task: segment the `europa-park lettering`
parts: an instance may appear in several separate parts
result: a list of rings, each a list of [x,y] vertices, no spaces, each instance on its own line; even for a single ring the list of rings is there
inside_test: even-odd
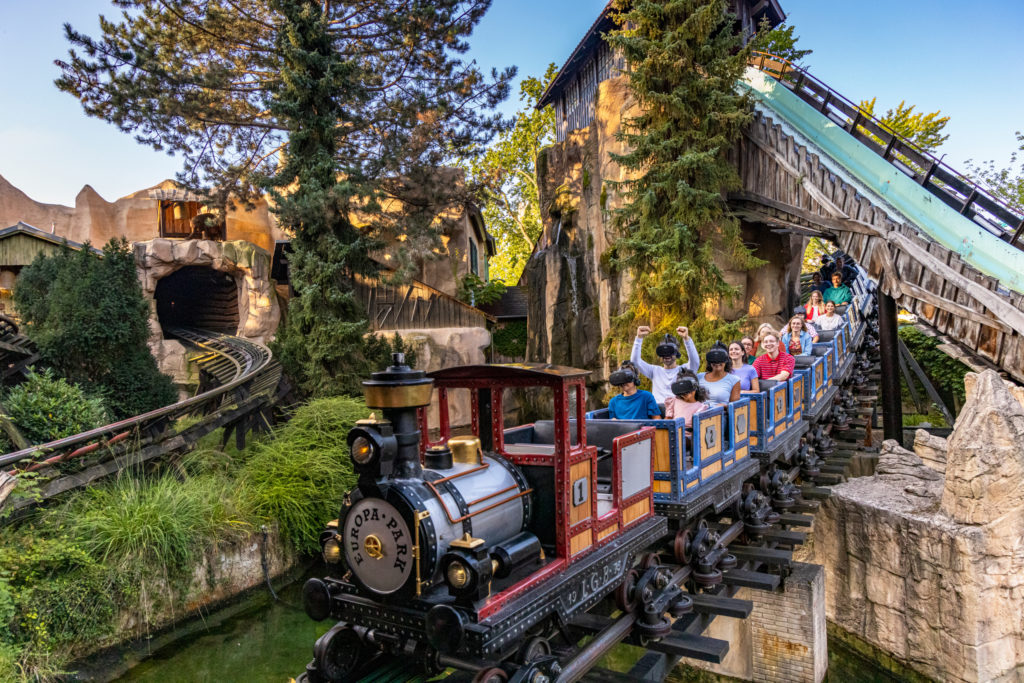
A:
[[[409,553],[408,545],[405,541],[405,532],[396,517],[385,510],[368,506],[350,518],[350,549],[356,566],[360,566],[364,560],[363,546],[360,542],[360,529],[367,522],[376,521],[384,523],[384,527],[389,530],[395,544],[395,556],[393,568],[404,573],[407,566],[407,557]],[[379,559],[383,559],[383,553]],[[364,544],[366,539],[362,539]]]

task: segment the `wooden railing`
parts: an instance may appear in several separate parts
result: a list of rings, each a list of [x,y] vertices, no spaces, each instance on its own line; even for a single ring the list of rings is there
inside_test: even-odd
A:
[[[494,322],[493,317],[447,294],[415,280],[408,284],[390,285],[377,280],[357,280],[355,289],[357,297],[364,305],[372,330],[395,330],[425,328],[429,329],[451,327],[486,327],[487,321]]]
[[[792,65],[782,57],[754,51],[750,65],[770,75],[810,105],[949,206],[991,233],[1022,249],[1024,245],[1020,240],[1024,230],[1024,212],[995,197],[991,192],[972,182],[931,154],[890,130],[882,122],[865,112],[857,105],[812,76],[805,69]]]

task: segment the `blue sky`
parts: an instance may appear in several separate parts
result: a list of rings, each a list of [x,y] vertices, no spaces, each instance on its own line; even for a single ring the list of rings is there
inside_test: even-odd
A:
[[[877,96],[881,112],[904,99],[926,111],[940,109],[952,119],[946,130],[952,136],[940,151],[955,168],[964,169],[966,159],[993,160],[1005,166],[1013,149],[1014,130],[1024,130],[1024,81],[1018,52],[1020,27],[1024,26],[1024,3],[1019,0],[978,0],[968,3],[945,0],[865,0],[846,4],[820,0],[780,0],[801,38],[801,45],[816,51],[807,60],[814,74],[853,101]],[[108,201],[174,176],[180,161],[144,147],[106,123],[85,116],[76,100],[52,87],[57,70],[52,61],[67,54],[61,27],[66,20],[85,32],[95,32],[98,14],[116,15],[107,0],[53,0],[48,3],[0,0],[0,175],[38,201],[71,204],[81,187],[89,183]],[[516,64],[522,75],[541,75],[549,62],[563,63],[606,0],[496,0],[474,36],[472,57],[485,67]],[[509,114],[519,105],[514,96],[504,107]]]

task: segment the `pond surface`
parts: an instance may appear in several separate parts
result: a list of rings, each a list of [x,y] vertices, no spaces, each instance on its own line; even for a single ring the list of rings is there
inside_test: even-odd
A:
[[[300,608],[302,580],[279,592],[281,600],[245,611],[180,643],[164,648],[117,680],[171,683],[284,683],[303,672],[312,655],[312,643],[330,627],[331,622],[314,623]],[[836,683],[898,683],[905,680],[856,652],[840,641],[829,638],[829,671],[825,681]],[[602,661],[603,666],[624,671],[644,653],[639,647],[619,646]],[[684,667],[669,675],[668,683],[713,680],[704,672]]]

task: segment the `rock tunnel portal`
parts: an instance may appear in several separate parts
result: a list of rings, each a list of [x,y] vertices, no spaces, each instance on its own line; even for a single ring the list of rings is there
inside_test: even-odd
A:
[[[239,285],[233,276],[206,266],[185,266],[158,281],[155,292],[157,315],[165,338],[168,338],[168,329],[178,326],[195,327],[227,334],[236,334],[239,326]]]

